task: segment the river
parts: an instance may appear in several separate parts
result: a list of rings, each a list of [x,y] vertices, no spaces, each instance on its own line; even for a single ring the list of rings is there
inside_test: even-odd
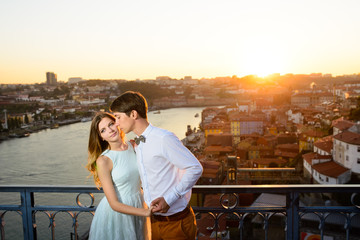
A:
[[[81,122],[54,129],[47,129],[36,133],[32,133],[29,137],[12,139],[4,141],[0,143],[0,185],[94,185],[92,178],[86,178],[90,174],[85,168],[87,160],[87,146],[90,126],[91,122]],[[201,117],[194,117],[197,112],[200,116],[204,107],[199,108],[177,108],[162,110],[160,114],[149,112],[148,117],[151,124],[172,131],[177,135],[179,139],[184,139],[188,124],[193,127],[198,127],[201,120]],[[22,230],[21,226],[15,229],[12,225],[14,216],[10,213],[5,217],[6,239],[21,239],[22,237],[18,235]],[[0,204],[8,204],[13,202],[14,195],[3,193],[0,197]],[[57,235],[55,239],[69,239],[68,233],[61,235]],[[48,239],[49,235],[42,233],[37,235],[39,239]],[[133,134],[128,134],[127,139],[133,138]],[[58,231],[59,220],[55,231]],[[40,200],[41,202],[49,199],[45,198]],[[18,202],[18,198],[14,203]]]

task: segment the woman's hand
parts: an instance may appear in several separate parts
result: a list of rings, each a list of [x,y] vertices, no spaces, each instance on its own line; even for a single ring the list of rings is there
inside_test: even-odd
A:
[[[153,211],[153,207],[152,206],[149,208],[145,209],[145,217],[150,217],[151,216]]]

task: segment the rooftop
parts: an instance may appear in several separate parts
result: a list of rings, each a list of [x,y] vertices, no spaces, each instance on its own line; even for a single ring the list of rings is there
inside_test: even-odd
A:
[[[360,134],[355,133],[347,131],[344,131],[334,136],[334,139],[339,140],[339,141],[347,143],[356,145],[360,145]]]
[[[333,161],[328,161],[330,162],[318,163],[320,164],[315,164],[312,166],[314,170],[315,170],[319,173],[330,177],[336,178],[346,172],[350,170],[340,165]]]

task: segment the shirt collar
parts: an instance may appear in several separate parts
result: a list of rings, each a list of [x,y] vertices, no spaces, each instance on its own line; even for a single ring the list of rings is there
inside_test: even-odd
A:
[[[150,122],[148,126],[143,133],[141,135],[145,137],[146,139],[153,128],[153,126],[151,124]]]

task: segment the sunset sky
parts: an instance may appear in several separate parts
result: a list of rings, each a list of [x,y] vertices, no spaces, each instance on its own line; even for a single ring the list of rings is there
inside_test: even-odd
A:
[[[240,77],[250,74],[262,76],[272,73],[300,73],[305,74],[318,73],[338,75],[360,73],[360,0],[248,0],[244,1],[240,0],[135,0],[127,1],[61,0],[57,1],[45,0],[1,0],[0,8],[0,83],[45,83],[47,70],[56,73],[59,81],[66,81],[71,77],[81,77],[85,79],[153,79],[157,76],[168,76],[179,79],[189,75],[195,78],[207,78],[236,75]]]

